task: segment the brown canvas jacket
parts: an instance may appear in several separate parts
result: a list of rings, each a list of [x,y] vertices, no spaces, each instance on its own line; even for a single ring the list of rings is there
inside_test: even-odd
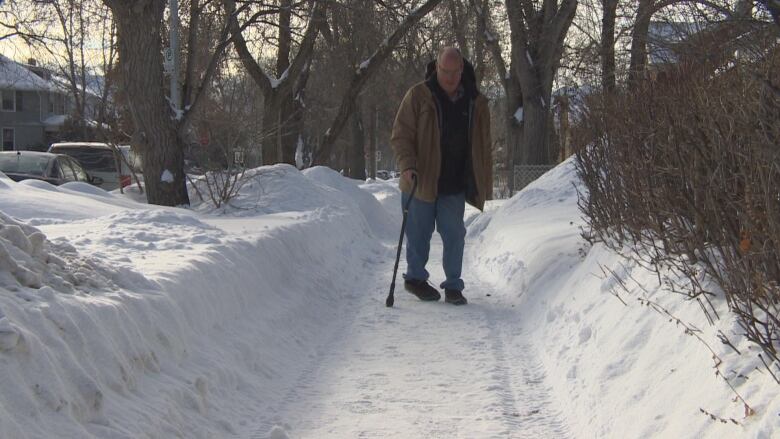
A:
[[[440,133],[435,98],[425,83],[421,82],[412,87],[406,94],[397,113],[391,135],[391,144],[400,172],[412,168],[416,169],[418,174],[418,186],[414,197],[427,202],[435,201],[438,191],[437,185],[439,178],[441,163]],[[471,129],[471,156],[477,191],[476,197],[467,200],[468,203],[483,211],[485,201],[492,198],[492,171],[490,117],[487,99],[480,94],[475,100],[474,107],[473,125]],[[411,193],[411,184],[402,179],[399,184],[401,191]]]

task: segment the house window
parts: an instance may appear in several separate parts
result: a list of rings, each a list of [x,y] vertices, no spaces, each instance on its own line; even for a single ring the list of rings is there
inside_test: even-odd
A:
[[[16,91],[15,96],[15,109],[18,113],[19,112],[23,111],[23,92],[21,91]]]
[[[9,90],[2,90],[0,93],[2,96],[2,111],[15,111],[16,106],[15,105],[15,96],[16,96],[14,92]]]
[[[15,134],[13,128],[2,128],[2,151],[10,151],[14,150],[14,142]]]
[[[64,96],[60,94],[56,93],[51,93],[49,96],[49,112],[55,114],[65,114]]]

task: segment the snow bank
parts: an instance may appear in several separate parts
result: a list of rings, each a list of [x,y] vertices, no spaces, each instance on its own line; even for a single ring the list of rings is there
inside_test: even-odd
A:
[[[215,210],[210,200],[201,200],[197,193],[199,192],[207,198],[208,190],[202,177],[195,181],[199,191],[191,190],[190,196],[194,210],[206,213],[218,212],[235,216],[245,217],[270,213],[309,211],[324,206],[340,207],[344,212],[354,212],[360,223],[360,230],[370,230],[377,238],[389,238],[388,232],[396,227],[396,217],[389,214],[370,192],[363,189],[361,182],[346,178],[334,170],[324,167],[315,167],[300,171],[287,163],[270,166],[247,170],[241,179],[236,196],[224,207]]]
[[[359,206],[341,191],[322,185],[283,165],[254,171],[258,177],[243,187],[235,205],[221,211],[219,216],[199,215],[179,209],[157,208],[82,187],[56,188],[0,181],[0,273],[0,363],[4,377],[0,384],[0,438],[110,438],[165,437],[209,438],[248,434],[244,429],[258,426],[258,409],[284,397],[312,349],[314,339],[328,333],[333,323],[350,319],[339,303],[353,299],[366,262],[389,258],[389,251],[376,241]],[[273,426],[272,410],[260,411]],[[204,204],[195,207],[206,212],[209,208]]]
[[[398,178],[388,180],[376,179],[367,180],[365,183],[358,185],[361,189],[368,192],[373,195],[375,199],[379,202],[384,209],[384,212],[398,228],[402,220],[401,195],[398,186]]]
[[[344,197],[355,202],[370,226],[373,233],[380,238],[390,238],[388,232],[392,231],[398,223],[395,216],[388,215],[387,211],[379,201],[369,192],[365,190],[363,182],[346,178],[334,170],[321,166],[317,166],[303,171],[304,175],[312,180],[342,192]],[[400,206],[396,206],[396,210],[401,211]]]
[[[36,225],[63,223],[105,215],[129,208],[139,208],[139,205],[121,196],[116,196],[99,188],[83,183],[71,183],[57,187],[43,181],[35,180],[26,180],[16,183],[9,179],[3,179],[0,183],[0,210],[11,217],[29,220],[29,224]]]
[[[190,197],[193,210],[203,212],[228,214],[232,216],[250,216],[283,212],[298,212],[314,210],[325,205],[329,205],[344,201],[339,192],[323,185],[316,184],[291,165],[283,164],[279,164],[271,166],[249,169],[242,176],[239,191],[226,207],[218,209],[214,208],[210,200],[201,200],[194,190],[190,189]],[[208,191],[202,177],[194,181],[202,194],[208,199]]]
[[[686,301],[659,286],[655,275],[637,266],[624,263],[618,256],[599,245],[591,247],[580,237],[581,218],[576,203],[577,176],[572,158],[537,180],[493,212],[475,218],[467,233],[474,240],[467,256],[480,270],[479,276],[495,284],[508,303],[521,308],[521,315],[537,345],[556,396],[579,437],[750,437],[769,438],[780,429],[778,386],[759,366],[758,351],[746,342],[721,297],[714,302],[722,319],[709,326],[698,303]],[[745,418],[745,408],[721,378],[715,375],[713,352],[723,360],[720,370],[757,413]],[[683,325],[639,302],[638,298],[653,301],[687,324],[702,331],[697,332],[708,345],[685,333]],[[718,330],[730,338],[743,355],[739,356],[717,339]],[[620,300],[614,294],[620,281],[627,284],[632,294],[620,293]],[[727,421],[714,421],[703,410]]]
[[[57,422],[64,417],[79,423],[106,423],[103,415],[104,397],[109,388],[120,392],[128,390],[122,381],[134,369],[132,356],[139,355],[143,362],[150,361],[149,351],[138,346],[126,346],[137,332],[137,323],[108,304],[118,304],[124,287],[133,286],[139,291],[150,285],[140,274],[110,267],[95,258],[80,255],[71,244],[50,242],[40,230],[13,219],[0,212],[0,362],[3,366],[4,379],[0,387],[0,437],[16,438],[35,437],[49,437],[56,432],[59,437],[78,437],[84,434],[69,422]],[[104,366],[119,365],[118,373],[110,374]]]
[[[116,271],[94,258],[80,256],[72,245],[65,243],[56,243],[47,240],[45,235],[38,229],[15,220],[0,212],[0,288],[13,292],[28,301],[33,301],[35,297],[23,293],[24,289],[36,289],[38,294],[48,297],[53,293],[89,295],[97,291],[118,288],[114,281],[121,281],[122,276]]]

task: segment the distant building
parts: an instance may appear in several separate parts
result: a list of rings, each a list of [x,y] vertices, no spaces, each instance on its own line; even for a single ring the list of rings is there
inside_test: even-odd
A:
[[[58,130],[65,120],[66,110],[69,106],[67,93],[52,81],[36,73],[34,64],[27,66],[13,61],[0,54],[0,127],[2,131],[2,150],[46,149],[49,133]]]
[[[2,135],[2,150],[46,150],[51,142],[61,140],[58,135],[73,108],[73,100],[65,79],[38,65],[33,59],[26,64],[18,63],[0,54],[0,128]],[[97,93],[87,90],[87,117],[92,116],[99,100]],[[91,140],[89,139],[70,139],[74,140]]]
[[[655,69],[662,68],[667,65],[676,64],[680,61],[680,44],[686,41],[692,36],[698,33],[702,30],[702,26],[693,22],[678,22],[652,21],[648,30],[647,48],[648,56],[648,63],[650,70]]]

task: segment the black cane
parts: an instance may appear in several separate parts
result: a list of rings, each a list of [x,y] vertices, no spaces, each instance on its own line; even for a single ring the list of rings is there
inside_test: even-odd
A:
[[[386,300],[386,307],[393,307],[394,301],[394,293],[395,283],[400,257],[403,241],[408,211],[410,205],[415,193],[417,185],[417,178],[416,174],[412,174],[413,182],[411,193],[403,208],[403,217],[401,231],[397,251],[392,280],[389,293]]]

